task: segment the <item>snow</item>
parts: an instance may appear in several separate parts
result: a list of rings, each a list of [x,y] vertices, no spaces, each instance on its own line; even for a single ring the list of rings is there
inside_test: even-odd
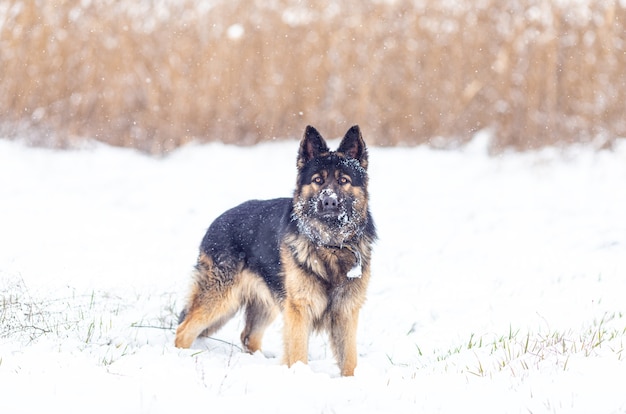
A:
[[[234,24],[230,26],[229,26],[227,30],[227,37],[232,40],[238,40],[243,37],[245,31],[244,27],[240,24]]]
[[[248,199],[292,195],[298,142],[266,143],[248,149],[215,144],[186,146],[163,158],[151,158],[131,150],[91,144],[82,149],[62,151],[28,147],[18,142],[0,140],[0,399],[1,413],[65,412],[170,413],[181,409],[202,411],[217,408],[228,412],[317,413],[444,413],[457,412],[504,413],[626,413],[624,345],[626,326],[626,143],[620,140],[613,151],[594,151],[585,147],[488,156],[480,140],[452,152],[425,148],[370,148],[370,198],[380,238],[374,249],[372,281],[360,319],[358,340],[359,362],[354,378],[341,378],[324,335],[311,339],[309,365],[281,366],[281,319],[266,332],[263,354],[242,354],[238,337],[243,325],[239,315],[212,338],[198,340],[189,351],[172,346],[177,314],[183,305],[201,237],[213,218],[226,209]]]

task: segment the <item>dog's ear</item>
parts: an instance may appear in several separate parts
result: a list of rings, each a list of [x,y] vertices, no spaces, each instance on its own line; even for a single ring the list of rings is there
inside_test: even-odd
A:
[[[298,158],[298,168],[301,168],[310,160],[324,153],[328,153],[330,151],[325,141],[318,131],[313,126],[307,126],[304,133],[300,146]]]
[[[348,130],[341,142],[337,151],[344,154],[348,158],[352,158],[357,160],[363,168],[367,169],[368,159],[367,149],[361,134],[359,126],[355,125]]]

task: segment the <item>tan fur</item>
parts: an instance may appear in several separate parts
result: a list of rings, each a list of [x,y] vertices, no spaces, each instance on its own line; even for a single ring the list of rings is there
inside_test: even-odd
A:
[[[356,334],[359,311],[365,300],[366,291],[370,276],[370,246],[364,241],[357,248],[361,251],[363,271],[361,278],[349,279],[345,275],[355,262],[354,253],[347,248],[331,248],[316,246],[302,236],[286,238],[281,250],[286,295],[283,304],[279,303],[259,276],[247,271],[240,272],[227,284],[223,278],[215,276],[210,258],[202,254],[198,262],[203,264],[196,273],[196,281],[192,289],[188,314],[177,330],[175,346],[188,349],[199,334],[211,335],[220,328],[242,307],[246,306],[246,324],[240,338],[247,352],[255,352],[261,349],[262,336],[265,329],[274,319],[282,306],[284,321],[284,363],[290,366],[299,361],[304,363],[308,361],[308,338],[314,330],[328,331],[333,352],[343,375],[353,375],[356,364]]]
[[[307,363],[308,339],[313,330],[323,330],[329,333],[333,352],[343,375],[353,375],[357,360],[356,347],[356,334],[359,311],[365,300],[367,287],[370,277],[370,250],[364,241],[361,247],[363,271],[361,278],[349,279],[345,275],[355,262],[355,255],[348,248],[330,248],[317,246],[311,243],[303,236],[285,238],[281,253],[281,258],[285,271],[285,281],[286,297],[284,305],[284,343],[285,347],[284,362],[290,366],[299,361]]]
[[[209,336],[223,326],[242,307],[246,306],[246,323],[241,335],[242,344],[247,351],[252,353],[261,349],[261,340],[265,329],[275,318],[279,312],[279,307],[269,289],[260,276],[251,272],[243,271],[238,272],[231,280],[218,273],[210,258],[202,253],[198,259],[198,268],[195,273],[195,280],[190,296],[188,313],[176,332],[175,347],[189,348],[193,342],[200,334]]]

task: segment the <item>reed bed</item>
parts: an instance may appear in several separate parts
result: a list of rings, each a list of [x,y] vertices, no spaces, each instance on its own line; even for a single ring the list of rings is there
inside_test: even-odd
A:
[[[520,149],[593,141],[609,146],[616,138],[626,136],[626,37],[626,4],[622,1],[481,0],[477,1],[406,0],[385,1],[283,0],[127,0],[1,0],[0,5],[0,136],[24,136],[36,143],[59,146],[73,145],[87,137],[160,155],[189,141],[217,141],[246,145],[268,140],[298,137],[306,124],[314,124],[327,137],[338,137],[352,124],[359,124],[370,143],[384,146],[429,144],[440,147],[456,146],[470,139],[479,130],[490,130],[493,149],[511,148]]]

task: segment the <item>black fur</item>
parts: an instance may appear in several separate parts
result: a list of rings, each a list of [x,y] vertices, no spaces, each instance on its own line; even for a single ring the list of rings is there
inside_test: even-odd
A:
[[[248,201],[227,211],[220,216],[211,224],[202,241],[200,249],[210,257],[221,267],[227,267],[247,269],[261,275],[274,294],[281,298],[283,294],[283,286],[279,275],[281,271],[279,255],[280,243],[286,231],[291,227],[292,198],[280,198],[271,200],[256,200]]]

